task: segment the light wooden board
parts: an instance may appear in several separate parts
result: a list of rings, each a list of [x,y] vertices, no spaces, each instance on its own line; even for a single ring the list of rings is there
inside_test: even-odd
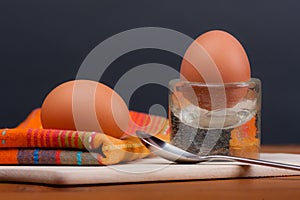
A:
[[[68,166],[0,166],[0,182],[23,182],[40,183],[60,185],[91,184],[119,183],[136,182],[162,181],[183,180],[219,179],[245,177],[260,177],[281,176],[300,175],[300,171],[289,170],[253,165],[247,165],[235,162],[209,162],[197,164],[174,164],[160,158],[150,158],[120,165],[92,167]],[[261,154],[261,159],[300,165],[300,154]]]

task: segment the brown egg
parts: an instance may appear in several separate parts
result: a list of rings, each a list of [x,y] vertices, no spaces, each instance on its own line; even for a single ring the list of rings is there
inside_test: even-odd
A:
[[[243,82],[249,81],[251,76],[250,71],[250,64],[246,53],[244,49],[237,39],[228,33],[220,30],[213,30],[200,35],[191,45],[187,50],[182,61],[180,73],[181,73],[181,79],[193,82],[197,82],[209,84],[215,84]],[[238,103],[246,94],[247,90],[246,88],[235,88],[225,87],[226,98],[227,100],[226,107],[232,107]],[[198,98],[197,103],[201,107],[210,110],[212,109],[210,94],[207,87],[201,87],[193,86],[195,92]],[[216,102],[214,109],[222,109],[222,98],[214,102]],[[185,94],[186,98],[192,95],[190,94]],[[218,79],[221,75],[222,80]],[[201,48],[197,48],[199,44]],[[215,73],[217,69],[218,73]]]
[[[77,80],[64,83],[52,90],[44,100],[41,110],[41,120],[43,128],[50,129],[78,130],[83,131],[93,131],[104,132],[104,133],[114,137],[119,138],[123,135],[128,125],[129,119],[129,112],[126,104],[123,100],[114,90],[103,84],[94,81],[86,80]]]

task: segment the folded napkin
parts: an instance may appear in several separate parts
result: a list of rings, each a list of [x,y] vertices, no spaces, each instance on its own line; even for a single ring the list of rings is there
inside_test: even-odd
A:
[[[43,129],[40,120],[40,109],[36,109],[29,114],[25,121],[15,128],[9,129],[0,129],[0,164],[53,165],[110,165],[130,161],[149,156],[150,152],[144,146],[135,136],[127,136],[122,139],[117,139],[109,136],[103,133],[95,132],[65,130]],[[168,120],[162,117],[149,115],[142,113],[130,111],[130,115],[135,124],[128,127],[128,133],[134,134],[136,130],[140,130],[151,133],[156,133],[156,136],[164,140],[169,140],[169,129]]]

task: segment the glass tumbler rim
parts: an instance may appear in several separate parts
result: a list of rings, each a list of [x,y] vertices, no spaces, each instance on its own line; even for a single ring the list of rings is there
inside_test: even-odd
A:
[[[250,78],[250,80],[245,82],[239,82],[221,83],[210,83],[196,82],[192,82],[184,80],[177,78],[179,79],[173,79],[169,81],[169,84],[170,88],[171,88],[176,85],[180,83],[183,85],[188,86],[208,87],[248,87],[246,86],[250,87],[254,85],[261,84],[261,83],[260,79],[256,78]]]

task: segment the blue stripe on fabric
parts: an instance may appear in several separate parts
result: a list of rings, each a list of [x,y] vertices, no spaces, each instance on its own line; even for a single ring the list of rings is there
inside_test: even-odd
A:
[[[38,164],[39,162],[39,151],[41,150],[37,149],[35,150],[34,151],[33,156],[34,164]]]
[[[2,139],[1,144],[4,145],[5,145],[6,142],[5,139]],[[2,136],[5,136],[6,134],[6,130],[3,130],[2,132]]]
[[[78,151],[77,154],[77,163],[78,165],[82,165],[82,156],[81,158],[82,151]]]

